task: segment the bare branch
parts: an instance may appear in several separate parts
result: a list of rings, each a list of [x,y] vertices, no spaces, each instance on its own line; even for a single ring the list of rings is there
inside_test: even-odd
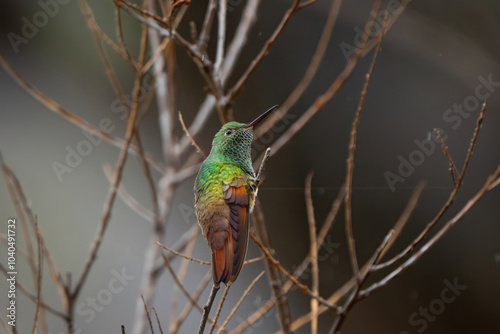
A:
[[[53,100],[47,97],[36,88],[22,78],[5,59],[0,52],[0,63],[13,79],[28,93],[47,108],[63,118],[70,123],[75,125],[85,131],[97,134],[112,145],[122,149],[125,147],[126,141],[115,137],[97,127],[90,124],[82,118],[71,113],[66,110]],[[152,154],[148,153],[147,152],[146,157],[149,163],[158,171],[163,171],[163,166],[154,158]],[[128,144],[127,147],[133,153],[137,155],[138,151],[137,146]]]
[[[244,292],[242,296],[238,301],[234,307],[232,308],[231,312],[221,326],[217,334],[220,334],[222,330],[226,327],[231,318],[232,318],[243,301],[247,296],[251,290],[258,280],[262,277],[265,272],[266,271],[262,271],[257,275]]]
[[[221,310],[227,296],[230,286],[231,285],[227,285],[224,291],[224,293],[219,304],[219,305],[211,327],[209,331],[209,334],[212,334],[216,324],[220,315]]]
[[[439,132],[435,127],[434,131],[437,137],[440,142],[443,152],[448,160],[449,164],[449,169],[454,187],[457,185],[455,177],[455,172],[459,177],[460,173],[455,165],[451,156],[443,139],[439,133]]]
[[[277,310],[278,316],[282,330],[286,334],[290,333],[291,315],[286,294],[281,292],[282,282],[278,269],[270,258],[263,251],[266,258],[266,266],[268,270],[269,282],[273,292],[274,298],[277,303]],[[253,225],[263,248],[270,255],[269,249],[271,249],[271,244],[266,225],[263,212],[261,205],[260,200],[256,197],[253,215]],[[250,233],[250,237],[253,237],[253,233]]]
[[[210,34],[213,20],[217,7],[217,0],[210,0],[207,7],[207,11],[202,27],[200,31],[198,42],[198,47],[201,52],[205,53],[206,48],[208,44],[210,38]]]
[[[143,304],[148,321],[151,332],[151,334],[154,334],[154,332],[151,318],[149,312],[149,311],[143,296],[141,294],[141,298],[143,302]]]
[[[316,231],[316,223],[314,215],[314,208],[313,204],[311,191],[311,187],[313,172],[310,172],[307,176],[305,186],[305,195],[309,229],[310,241],[310,255],[312,266],[312,293],[318,295],[319,295],[319,277],[318,254],[318,249]],[[318,330],[318,301],[315,299],[311,299],[311,313],[316,315],[311,322],[311,334],[317,334]]]
[[[426,182],[420,182],[414,190],[411,197],[401,215],[395,224],[392,230],[394,231],[391,237],[388,241],[386,246],[380,255],[380,258],[382,258],[394,243],[408,221],[412,212],[413,212],[417,204],[421,194],[425,186]],[[374,271],[382,268],[383,267],[372,266],[370,270]]]
[[[217,293],[219,289],[219,285],[213,285],[213,286],[206,305],[205,305],[203,309],[203,313],[198,331],[197,333],[199,334],[203,334],[209,314],[211,309]]]
[[[92,244],[90,254],[85,264],[82,272],[78,279],[71,296],[71,301],[74,302],[78,296],[85,281],[95,260],[105,232],[111,217],[111,212],[117,192],[118,187],[121,181],[125,164],[128,154],[128,149],[135,131],[136,121],[138,113],[139,99],[141,90],[140,87],[144,75],[138,74],[136,79],[134,93],[132,109],[128,121],[124,146],[120,153],[116,168],[116,173],[115,178],[105,203],[104,208],[104,213],[102,217],[100,227],[95,239]],[[143,32],[140,55],[140,63],[143,64],[145,60],[146,42],[145,44],[146,36]]]
[[[178,256],[191,261],[194,262],[206,265],[210,265],[212,263],[205,261],[204,261],[188,256],[187,256],[172,249],[158,242],[156,242],[157,245],[166,250]]]
[[[300,118],[296,121],[275,141],[271,147],[273,150],[273,155],[275,154],[297,134],[336,94],[348,79],[349,79],[357,65],[358,61],[373,49],[379,43],[380,36],[376,36],[365,45],[361,42],[359,47],[353,55],[339,75],[324,94],[320,95],[310,107],[302,114]],[[400,5],[397,11],[397,14],[393,15],[386,25],[386,31],[388,31],[397,20],[411,0],[404,0]],[[374,26],[367,23],[366,27]]]
[[[219,0],[218,21],[218,33],[216,53],[216,58],[214,66],[214,75],[216,76],[220,74],[220,68],[222,64],[224,57],[224,51],[226,36],[226,22],[227,4],[227,0]],[[221,82],[220,77],[215,79],[219,81],[219,85]]]
[[[380,287],[384,286],[406,269],[420,259],[423,254],[427,253],[432,246],[433,246],[471,210],[486,194],[500,184],[500,164],[494,173],[490,176],[482,187],[473,198],[470,199],[454,217],[447,221],[444,226],[417,251],[403,263],[381,280],[373,284],[360,292],[360,297],[365,298],[372,292]]]
[[[313,298],[318,300],[322,304],[334,310],[338,310],[336,306],[331,304],[319,295],[315,294],[305,285],[301,283],[292,275],[285,269],[281,266],[280,262],[273,257],[269,251],[255,235],[251,232],[250,236],[255,243],[261,250],[269,261],[271,262],[276,269],[287,277],[295,285],[306,294]]]
[[[157,323],[158,326],[160,331],[160,334],[163,334],[163,332],[161,324],[159,318],[157,314],[156,309],[155,307],[152,307]]]
[[[203,159],[206,159],[207,156],[206,155],[199,146],[191,135],[184,122],[183,117],[181,112],[178,113],[178,114],[181,125],[186,135],[189,139],[192,144],[196,149],[199,154],[202,155]]]
[[[177,333],[180,327],[191,311],[195,305],[194,303],[189,300],[184,309],[181,313],[176,322],[171,328],[170,334],[174,334]],[[208,284],[212,279],[212,273],[210,269],[206,274],[199,285],[196,291],[193,295],[192,298],[194,302],[198,301],[201,295],[201,294]]]
[[[291,7],[285,14],[280,23],[271,36],[266,42],[264,46],[259,53],[253,60],[245,72],[240,78],[234,86],[230,89],[225,97],[225,102],[222,104],[226,104],[233,100],[236,96],[242,89],[249,77],[255,70],[269,52],[270,49],[274,44],[298,8],[299,0],[294,0],[294,1]]]
[[[349,146],[349,154],[347,160],[346,184],[345,205],[345,227],[349,253],[353,274],[357,277],[358,281],[361,281],[361,277],[359,271],[359,266],[356,253],[355,242],[353,234],[352,221],[352,187],[354,168],[354,157],[356,146],[357,131],[359,124],[360,116],[364,103],[366,94],[380,48],[384,32],[383,30],[378,44],[368,71],[366,75],[364,84],[354,118],[351,130]],[[365,28],[365,34],[361,43],[364,47],[370,31]],[[377,1],[375,5],[377,13],[382,1]],[[371,23],[376,19],[372,17]],[[367,24],[371,28],[373,24]],[[386,10],[386,18],[388,13]],[[385,20],[383,29],[385,26]]]
[[[432,220],[427,225],[422,231],[403,251],[384,263],[377,266],[377,269],[389,266],[408,255],[418,244],[420,244],[430,231],[437,223],[451,206],[463,183],[463,179],[465,176],[466,170],[472,156],[472,154],[486,111],[486,103],[484,103],[482,110],[478,118],[477,123],[464,164],[462,171],[459,176],[455,187],[449,196],[447,201]]]
[[[36,278],[34,276],[35,282],[35,286],[37,294],[36,297],[35,310],[35,314],[33,322],[32,334],[36,334],[41,310],[40,310],[42,299],[41,293],[42,289],[42,281],[43,259],[43,255],[44,249],[43,251],[42,237],[40,229],[39,229],[37,221],[35,216],[35,224],[34,228],[37,238],[38,257]]]
[[[327,20],[323,28],[323,30],[315,51],[307,68],[301,80],[277,111],[266,118],[261,125],[255,129],[254,136],[257,139],[267,132],[279,121],[286,115],[291,108],[300,98],[312,81],[316,73],[323,58],[340,10],[341,0],[333,0]]]
[[[223,88],[233,70],[235,65],[248,38],[250,29],[255,21],[257,16],[257,10],[260,0],[248,0],[244,10],[239,24],[232,41],[228,48],[225,59],[224,59],[219,73],[220,81],[220,86]],[[201,130],[206,123],[208,118],[214,109],[215,103],[215,98],[211,95],[207,95],[199,110],[196,115],[194,120],[189,128],[189,132],[195,137]],[[178,151],[183,152],[189,147],[190,141],[185,136],[180,140]]]

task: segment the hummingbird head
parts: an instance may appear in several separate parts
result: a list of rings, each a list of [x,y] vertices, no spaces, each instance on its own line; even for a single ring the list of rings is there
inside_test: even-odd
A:
[[[269,113],[278,106],[274,106],[250,123],[246,124],[237,122],[229,122],[223,125],[221,129],[217,133],[214,138],[212,145],[212,149],[210,153],[210,157],[220,160],[225,163],[231,163],[236,165],[248,172],[253,171],[251,167],[251,146],[253,138],[253,128],[259,124]]]

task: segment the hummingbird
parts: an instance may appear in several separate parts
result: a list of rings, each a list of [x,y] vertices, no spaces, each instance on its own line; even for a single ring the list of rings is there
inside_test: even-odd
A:
[[[197,176],[194,187],[196,215],[204,237],[208,244],[211,254],[213,285],[217,287],[222,283],[229,285],[235,282],[241,270],[246,255],[249,232],[249,217],[253,209],[258,190],[258,180],[253,169],[251,158],[251,146],[253,138],[253,129],[278,106],[274,106],[250,123],[229,122],[223,125],[214,137],[210,153],[203,163]]]

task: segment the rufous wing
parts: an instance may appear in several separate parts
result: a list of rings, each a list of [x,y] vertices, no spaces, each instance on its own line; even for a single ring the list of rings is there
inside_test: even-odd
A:
[[[237,279],[242,267],[246,256],[249,227],[249,197],[247,189],[244,185],[240,186],[226,186],[224,190],[224,198],[229,207],[230,236],[229,239],[231,245],[230,249],[232,250],[231,259],[231,266],[229,282],[233,282]]]
[[[219,216],[215,216],[213,221],[214,227],[207,235],[207,240],[210,247],[212,258],[212,273],[214,284],[218,285],[222,282],[226,284],[229,282],[231,276],[232,250],[232,246],[231,235],[228,230],[227,219]]]

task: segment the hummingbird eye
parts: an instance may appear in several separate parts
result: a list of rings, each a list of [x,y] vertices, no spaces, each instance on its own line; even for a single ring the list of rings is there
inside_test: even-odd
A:
[[[227,131],[226,129],[225,135],[230,135],[235,131],[232,129],[228,129]]]

